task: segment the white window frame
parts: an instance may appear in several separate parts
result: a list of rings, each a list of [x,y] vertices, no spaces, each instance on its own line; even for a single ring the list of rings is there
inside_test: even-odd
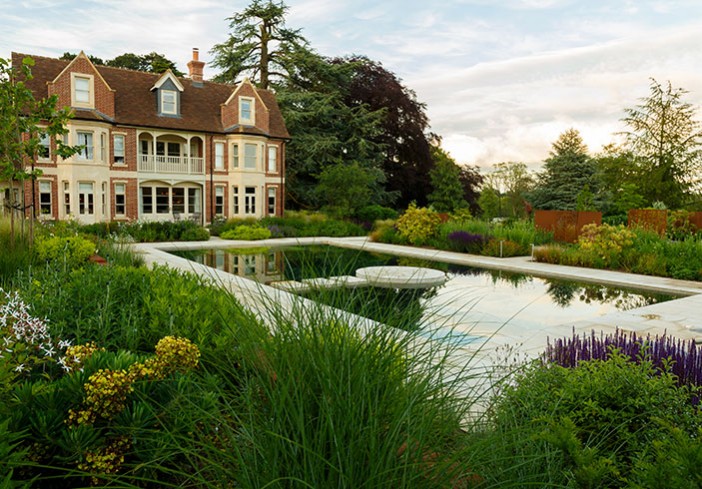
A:
[[[94,182],[78,182],[79,202],[79,215],[95,215],[95,186]]]
[[[139,190],[140,195],[139,196],[140,214],[145,215],[153,215],[155,210],[154,201],[154,187],[148,186],[142,186]],[[151,209],[147,212],[145,204],[147,200],[148,198],[148,207]]]
[[[63,181],[63,191],[64,199],[63,197],[64,210],[65,216],[69,216],[71,213],[71,204],[70,183],[67,181]]]
[[[246,186],[244,194],[244,214],[248,216],[255,215],[256,213],[256,187],[250,186]]]
[[[160,89],[161,102],[161,106],[160,104],[162,114],[174,115],[178,115],[178,100],[177,91],[172,90],[168,90]],[[172,101],[166,99],[172,97]]]
[[[277,158],[278,150],[277,146],[268,146],[268,160],[267,169],[269,173],[277,173]]]
[[[253,97],[249,97],[239,96],[239,123],[243,125],[255,125],[255,100]],[[245,111],[244,108],[247,103],[248,105],[249,109]],[[244,116],[248,114],[248,117]]]
[[[251,170],[256,170],[258,167],[258,144],[252,143],[244,143],[244,169]],[[251,156],[248,151],[252,147],[255,153]]]
[[[202,208],[201,201],[201,189],[193,187],[188,187],[187,192],[187,207],[189,215],[195,214],[199,214]]]
[[[267,187],[267,201],[268,215],[272,216],[276,214],[277,194],[277,187]]]
[[[114,182],[114,202],[115,216],[123,217],[126,216],[126,211],[127,207],[126,190],[127,185],[126,182]],[[121,202],[118,201],[121,200]]]
[[[239,187],[237,186],[232,186],[232,194],[233,212],[233,216],[239,215],[240,210],[239,191]]]
[[[214,148],[215,158],[214,166],[216,170],[224,170],[224,153],[225,143],[221,142],[215,142]]]
[[[85,135],[85,146],[77,155],[77,159],[85,161],[94,161],[94,132],[92,131],[77,130],[76,135],[77,145],[83,145],[83,141],[81,141],[81,135]],[[89,139],[90,144],[87,144]]]
[[[51,161],[51,139],[48,133],[43,133],[39,135],[39,149],[37,153],[37,159],[41,161]],[[43,150],[42,152],[42,148],[46,148]]]
[[[231,159],[232,161],[231,168],[239,168],[240,161],[239,148],[239,143],[232,143],[231,148]]]
[[[103,163],[107,161],[107,146],[106,142],[107,140],[107,136],[104,132],[100,132],[100,161],[103,162]]]
[[[217,185],[215,188],[215,207],[214,212],[216,216],[224,216],[225,187],[221,185]]]
[[[71,73],[71,105],[75,107],[84,108],[94,108],[94,76],[92,75],[80,73]]]
[[[125,135],[121,134],[113,134],[113,161],[115,165],[126,165],[125,152]],[[119,139],[122,143],[117,143]],[[118,158],[121,158],[121,161],[118,161]]]
[[[38,182],[39,198],[39,212],[40,216],[52,216],[53,214],[52,182],[53,181],[47,180],[41,180]],[[48,195],[48,202],[45,202],[43,197]],[[44,212],[46,206],[48,206],[48,212]]]

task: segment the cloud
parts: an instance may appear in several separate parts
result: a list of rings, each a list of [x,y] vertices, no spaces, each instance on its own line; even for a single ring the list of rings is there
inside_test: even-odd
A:
[[[444,144],[460,162],[489,166],[495,162],[512,160],[528,162],[540,161],[547,157],[549,146],[568,127],[577,127],[594,153],[615,137],[613,133],[623,129],[620,121],[625,107],[631,107],[648,94],[649,77],[672,81],[673,85],[692,88],[702,86],[702,76],[697,68],[702,62],[702,53],[689,47],[702,45],[702,29],[691,25],[687,29],[661,30],[639,37],[586,47],[544,53],[499,62],[481,63],[462,69],[434,66],[405,81],[416,90],[420,100],[426,102],[433,130],[444,137]],[[702,93],[691,93],[688,101],[699,106],[702,102]]]

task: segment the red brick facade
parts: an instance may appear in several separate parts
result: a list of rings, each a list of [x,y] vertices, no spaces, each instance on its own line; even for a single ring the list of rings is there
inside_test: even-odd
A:
[[[209,222],[215,217],[216,187],[224,188],[221,216],[234,217],[233,186],[238,188],[239,212],[235,217],[244,217],[245,189],[256,189],[255,198],[248,194],[246,216],[268,216],[268,188],[276,188],[275,213],[281,215],[284,207],[285,181],[285,145],[289,137],[274,95],[270,92],[258,89],[247,80],[234,87],[196,79],[202,67],[195,54],[191,69],[191,78],[176,78],[171,74],[154,74],[95,65],[82,53],[71,61],[34,57],[33,79],[24,81],[38,99],[57,94],[60,106],[72,107],[73,117],[68,125],[67,143],[83,146],[80,153],[64,160],[56,156],[56,141],[51,142],[50,159],[37,161],[35,165],[43,171],[34,191],[38,214],[40,200],[39,181],[51,181],[51,212],[43,217],[49,219],[76,218],[86,223],[113,220],[163,220],[184,218]],[[252,121],[239,121],[239,110],[242,96],[253,101]],[[115,135],[124,137],[123,161],[115,162]],[[175,112],[163,108],[165,92],[177,93]],[[269,147],[276,147],[276,171],[269,171]],[[217,142],[222,144],[222,168],[215,168]],[[120,203],[123,195],[125,212],[117,214],[116,199],[119,194]],[[250,157],[245,157],[254,145],[256,149],[256,163],[252,166]],[[232,145],[238,148],[238,167],[233,167]],[[31,202],[32,186],[27,182],[25,202]],[[13,63],[19,63],[25,55],[13,53]],[[0,191],[8,186],[0,181]]]

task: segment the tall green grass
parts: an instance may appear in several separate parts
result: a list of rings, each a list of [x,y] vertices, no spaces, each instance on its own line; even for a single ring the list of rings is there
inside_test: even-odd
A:
[[[242,359],[237,369],[229,363],[221,364],[217,370],[223,389],[230,394],[224,397],[227,424],[215,419],[204,420],[205,425],[218,425],[218,436],[193,450],[189,438],[180,439],[184,450],[209,468],[208,474],[193,474],[191,482],[200,487],[219,487],[212,481],[226,481],[241,488],[284,487],[408,488],[423,487],[450,487],[459,480],[466,482],[476,476],[469,465],[467,436],[462,427],[475,398],[465,371],[449,373],[447,346],[429,342],[387,327],[368,328],[344,315],[301,302],[293,312],[278,310],[274,304],[271,311],[276,318],[274,335],[265,333],[240,340]]]
[[[34,256],[30,247],[29,238],[27,232],[22,233],[22,228],[18,222],[15,223],[15,238],[11,240],[11,230],[9,218],[0,217],[0,287],[8,287],[10,282],[18,271],[26,269],[32,265],[34,260]]]

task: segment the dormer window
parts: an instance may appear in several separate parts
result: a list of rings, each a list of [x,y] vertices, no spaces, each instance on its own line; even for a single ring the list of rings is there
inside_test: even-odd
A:
[[[180,116],[181,107],[180,106],[180,94],[184,91],[184,87],[171,71],[167,69],[150,90],[156,91],[156,98],[158,115],[176,117]]]
[[[254,111],[254,99],[247,97],[239,97],[239,114],[240,124],[245,125],[254,125],[255,116]]]
[[[177,105],[177,92],[170,90],[161,90],[161,111],[163,114],[176,115],[178,114]]]
[[[93,76],[84,74],[72,73],[72,106],[87,108],[94,108],[94,103]]]

